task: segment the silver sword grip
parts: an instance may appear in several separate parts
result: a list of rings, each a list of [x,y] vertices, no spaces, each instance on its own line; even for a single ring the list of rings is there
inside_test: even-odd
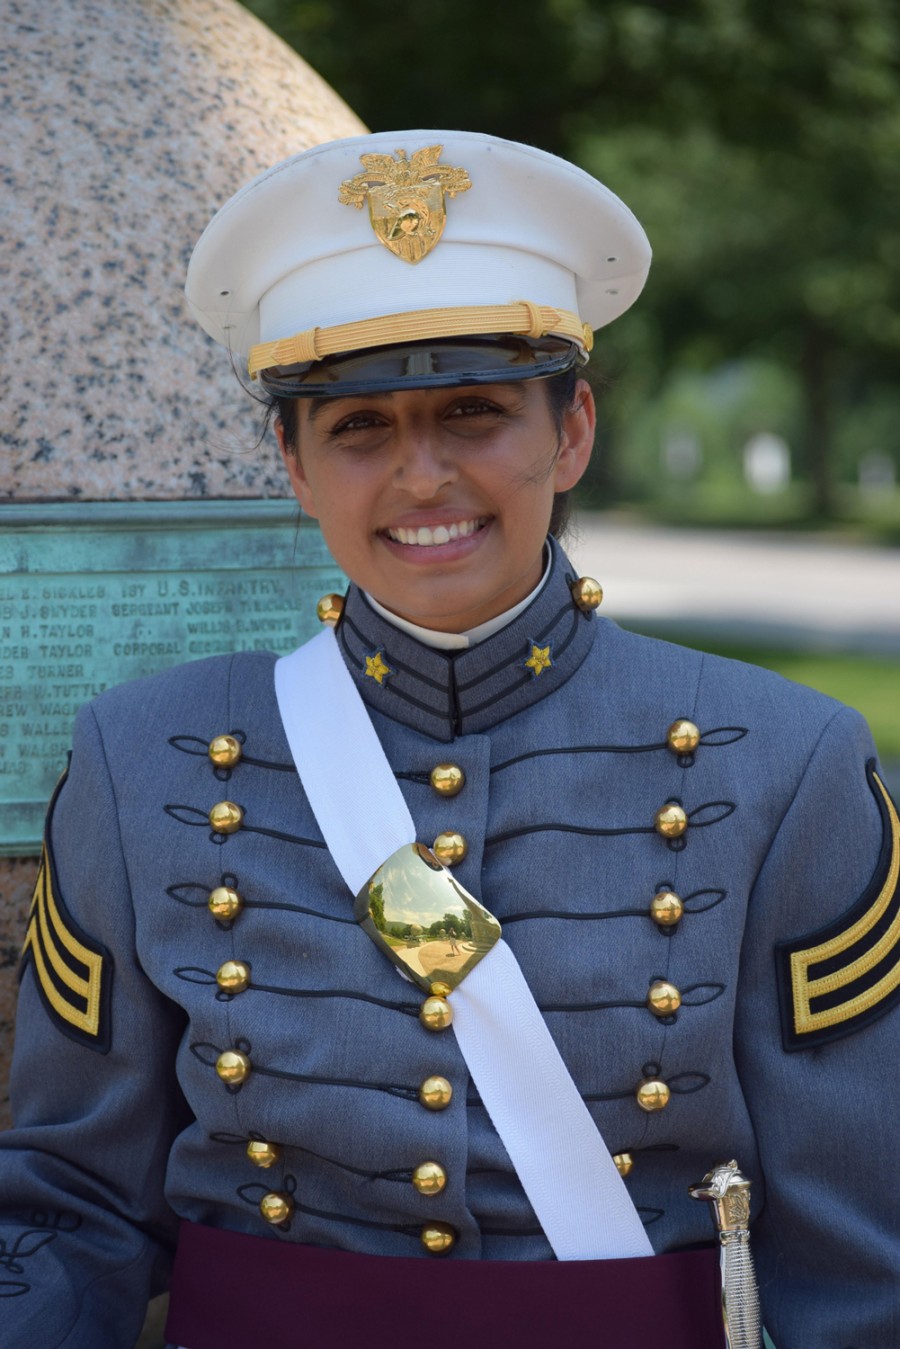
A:
[[[713,1221],[719,1239],[723,1321],[727,1349],[762,1349],[762,1331],[758,1291],[749,1241],[750,1183],[733,1160],[714,1167],[699,1184],[688,1188],[692,1198],[707,1200],[711,1206]]]

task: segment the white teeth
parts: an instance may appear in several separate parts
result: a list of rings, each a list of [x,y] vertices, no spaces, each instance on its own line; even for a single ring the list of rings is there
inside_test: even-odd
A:
[[[427,526],[417,528],[394,527],[385,531],[391,539],[402,544],[426,547],[441,545],[457,539],[467,537],[482,527],[485,522],[484,517],[452,523],[449,527],[441,525],[431,528]]]

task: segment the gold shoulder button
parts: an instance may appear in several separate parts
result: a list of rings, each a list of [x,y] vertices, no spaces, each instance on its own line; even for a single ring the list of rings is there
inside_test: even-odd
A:
[[[603,589],[599,582],[590,577],[581,577],[571,585],[571,592],[574,603],[582,612],[590,612],[597,609],[603,601]]]
[[[336,593],[328,593],[319,599],[316,609],[317,617],[321,623],[333,627],[337,624],[343,613],[345,602],[344,596]]]

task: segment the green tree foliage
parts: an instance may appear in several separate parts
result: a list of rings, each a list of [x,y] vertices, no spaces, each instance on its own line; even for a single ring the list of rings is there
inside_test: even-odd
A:
[[[256,0],[249,6],[302,53],[374,129],[435,125],[484,130],[534,143],[580,162],[624,196],[646,226],[656,253],[646,299],[599,343],[599,369],[617,385],[607,411],[608,478],[614,478],[616,429],[678,364],[704,369],[738,358],[775,359],[795,371],[804,393],[803,442],[815,510],[824,516],[832,507],[832,441],[837,412],[865,402],[873,384],[892,378],[900,351],[900,9],[895,0],[656,0],[526,0],[516,5],[498,0],[396,0],[390,7],[349,0]]]
[[[384,910],[383,884],[380,883],[370,888],[369,895],[369,907],[373,923],[377,930],[381,932],[386,931],[387,927]]]

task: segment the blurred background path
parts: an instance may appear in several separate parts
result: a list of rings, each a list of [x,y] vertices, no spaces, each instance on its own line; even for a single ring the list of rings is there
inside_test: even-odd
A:
[[[576,519],[567,547],[578,572],[596,577],[604,587],[603,613],[623,626],[770,668],[857,707],[869,720],[891,791],[900,796],[900,550],[799,534],[672,528],[583,511]]]
[[[567,549],[581,572],[598,578],[605,591],[603,612],[627,627],[681,629],[695,637],[703,634],[813,651],[854,652],[900,657],[900,551],[782,534],[680,529],[627,522],[587,511],[579,515]],[[900,668],[897,693],[900,702]]]

